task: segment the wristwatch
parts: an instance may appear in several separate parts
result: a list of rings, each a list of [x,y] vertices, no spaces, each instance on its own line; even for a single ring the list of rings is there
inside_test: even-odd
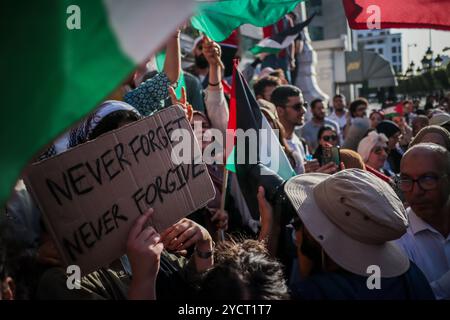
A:
[[[198,257],[204,259],[208,259],[212,256],[213,252],[212,250],[206,252],[198,250],[197,246],[196,248],[195,246],[195,251]]]

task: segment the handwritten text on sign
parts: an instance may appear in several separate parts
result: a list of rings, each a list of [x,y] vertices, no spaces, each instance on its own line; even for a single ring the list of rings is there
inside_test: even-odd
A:
[[[193,154],[200,154],[197,143],[182,110],[175,105],[154,115],[109,133],[48,160],[33,165],[27,173],[26,181],[41,209],[50,231],[67,264],[79,264],[84,274],[110,262],[124,253],[128,232],[137,217],[150,207],[156,208],[151,223],[157,230],[161,231],[188,214],[202,207],[214,197],[214,189],[205,165],[193,160],[188,163],[174,164],[171,159],[171,151],[175,143],[171,139],[171,133],[177,129],[186,129],[193,144]]]

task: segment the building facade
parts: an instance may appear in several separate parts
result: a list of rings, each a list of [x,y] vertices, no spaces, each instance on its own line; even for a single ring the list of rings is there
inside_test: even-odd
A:
[[[384,58],[391,63],[395,73],[401,73],[403,69],[402,52],[402,39],[400,33],[390,33],[390,29],[381,30],[372,30],[360,30],[356,31],[357,36],[358,50],[366,50],[378,53]]]
[[[312,42],[311,43],[317,55],[317,63],[316,67],[317,73],[317,82],[319,86],[328,96],[332,97],[337,93],[344,94],[349,101],[353,99],[357,96],[355,85],[345,84],[339,84],[338,79],[345,77],[339,74],[340,70],[337,66],[343,63],[342,57],[345,51],[352,51],[357,49],[357,43],[354,37],[354,32],[349,28],[342,3],[342,1],[330,0],[305,0],[306,16],[316,14],[308,27],[308,31]]]

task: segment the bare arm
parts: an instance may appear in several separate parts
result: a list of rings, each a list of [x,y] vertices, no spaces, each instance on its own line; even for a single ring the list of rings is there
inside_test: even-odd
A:
[[[178,81],[180,75],[181,67],[180,41],[180,30],[177,30],[175,34],[171,37],[167,43],[166,48],[166,58],[164,64],[164,71],[171,83],[174,83]]]
[[[273,209],[269,202],[265,199],[265,190],[261,185],[258,189],[258,193],[257,196],[260,214],[261,220],[261,228],[258,240],[265,241],[268,251],[271,256],[275,257],[277,253],[278,244],[278,240],[280,233],[280,223],[279,219],[273,213]]]
[[[205,105],[213,127],[222,131],[222,134],[225,134],[228,122],[229,114],[227,103],[223,91],[223,87],[221,83],[222,79],[222,70],[219,63],[221,54],[220,47],[217,43],[213,42],[206,38],[203,47],[203,53],[209,64],[209,83],[210,83],[205,92]]]

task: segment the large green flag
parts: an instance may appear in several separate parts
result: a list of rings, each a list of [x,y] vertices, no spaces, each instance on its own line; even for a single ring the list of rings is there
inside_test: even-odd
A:
[[[304,0],[229,0],[207,1],[197,1],[198,5],[196,16],[192,17],[191,22],[194,27],[207,35],[215,41],[220,42],[228,38],[232,31],[243,24],[251,24],[255,26],[262,27],[270,25],[276,22],[287,13],[295,9],[296,6]]]
[[[4,204],[22,169],[40,149],[89,112],[116,88],[133,70],[140,63],[164,43],[165,39],[192,13],[195,6],[193,0],[166,0],[162,2],[158,0],[102,0],[11,1],[2,1],[0,16],[0,22],[2,33],[2,49],[0,65],[2,79],[2,114],[0,118],[0,176],[0,206]]]

